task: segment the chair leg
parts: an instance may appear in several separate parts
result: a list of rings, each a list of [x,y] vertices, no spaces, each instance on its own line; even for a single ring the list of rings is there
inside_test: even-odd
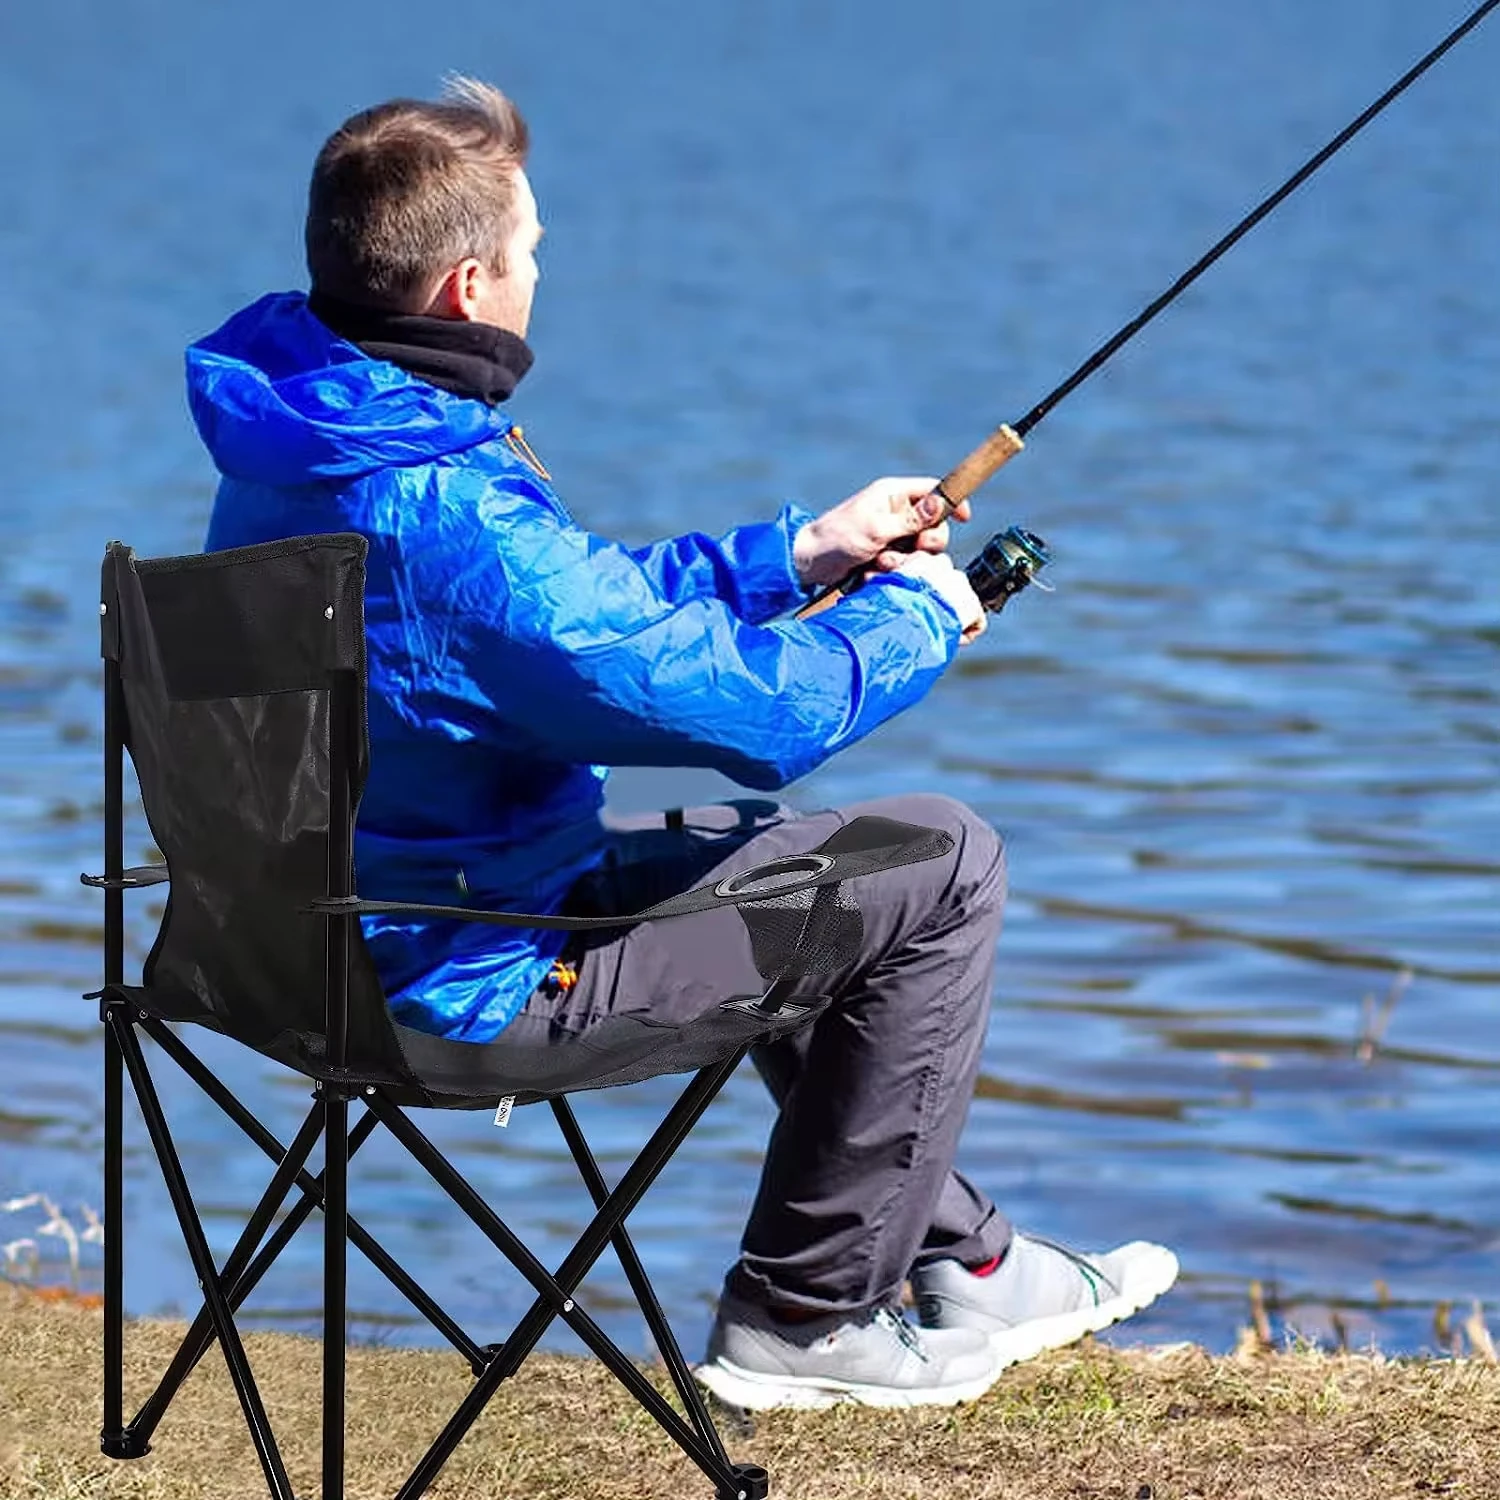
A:
[[[731,1462],[679,1345],[626,1229],[622,1223],[611,1239],[626,1276],[689,1417],[705,1444],[714,1452],[727,1469]],[[552,1109],[597,1211],[608,1198],[608,1187],[565,1096],[551,1100]]]
[[[294,1500],[292,1489],[208,1246],[160,1103],[132,1024],[113,1010],[107,1020],[121,1051],[187,1247],[207,1303],[256,1451],[274,1500]]]
[[[547,1322],[559,1315],[694,1462],[717,1483],[728,1477],[718,1470],[718,1461],[693,1431],[560,1284],[491,1209],[467,1181],[399,1110],[389,1107],[381,1110],[383,1121],[451,1197],[533,1286],[549,1310]],[[395,1500],[414,1500],[425,1492],[503,1381],[508,1340],[497,1357],[490,1363],[396,1495]]]
[[[764,1470],[728,1464],[716,1435],[712,1446],[691,1428],[573,1298],[574,1290],[744,1056],[745,1048],[735,1056],[699,1071],[588,1225],[554,1277],[403,1112],[377,1096],[369,1106],[458,1205],[537,1290],[538,1299],[465,1398],[397,1495],[395,1500],[416,1500],[429,1486],[505,1378],[514,1372],[552,1320],[560,1316],[716,1486],[716,1495],[748,1500],[766,1494]]]
[[[103,974],[105,988],[100,993],[99,1018],[104,1027],[104,1261],[103,1400],[101,1450],[108,1457],[123,1459],[142,1457],[146,1450],[131,1442],[123,1427],[123,1057],[113,1022],[130,1014],[109,987],[123,982],[124,954],[124,890],[117,885],[104,891]],[[119,878],[123,871],[123,737],[124,705],[118,660],[106,657],[104,680],[104,794],[105,804],[104,859],[106,877]]]
[[[323,1235],[324,1239],[324,1303],[322,1500],[344,1500],[344,1447],[347,1335],[346,1291],[347,1257],[348,1098],[321,1084],[325,1150]]]
[[[135,1439],[123,1426],[123,1056],[113,1025],[109,1023],[110,1012],[119,1012],[123,1023],[128,1025],[121,1002],[104,1001],[102,1009],[105,1024],[104,1053],[104,1150],[103,1415],[100,1450],[107,1456],[118,1459],[139,1458],[149,1452],[149,1444]]]
[[[571,1295],[610,1241],[615,1227],[630,1213],[749,1051],[743,1047],[734,1056],[698,1071],[581,1235],[556,1273],[556,1281]],[[501,1379],[514,1374],[557,1314],[540,1295],[505,1345],[501,1358]]]

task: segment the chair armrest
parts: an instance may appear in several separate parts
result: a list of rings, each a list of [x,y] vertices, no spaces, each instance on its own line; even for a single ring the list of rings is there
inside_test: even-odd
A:
[[[118,877],[80,874],[80,882],[86,886],[108,890],[122,890],[148,887],[168,882],[170,877],[166,864],[152,864],[125,869]]]
[[[619,928],[705,911],[719,906],[761,903],[948,854],[955,844],[952,836],[943,831],[875,816],[861,816],[843,826],[814,850],[763,862],[635,913],[604,917],[569,917],[560,915],[494,911],[464,907],[365,899],[353,896],[315,898],[301,910],[329,917],[371,914],[402,914],[499,926],[572,931]]]
[[[572,931],[625,928],[648,921],[690,915],[717,905],[738,905],[819,885],[838,883],[818,880],[833,863],[826,856],[808,854],[781,858],[737,872],[711,887],[704,886],[639,912],[601,917],[569,917],[556,914],[523,913],[434,904],[365,899],[356,896],[316,898],[301,910],[318,915],[404,914],[501,926]],[[742,889],[747,881],[788,877],[772,890]],[[809,871],[804,879],[795,878],[804,864]],[[684,904],[689,897],[699,898],[691,904]]]
[[[610,918],[569,918],[553,914],[531,914],[423,903],[368,899],[353,896],[316,898],[298,909],[306,913],[330,917],[373,914],[400,914],[512,927],[571,930],[630,926],[644,919],[638,915],[626,915]]]

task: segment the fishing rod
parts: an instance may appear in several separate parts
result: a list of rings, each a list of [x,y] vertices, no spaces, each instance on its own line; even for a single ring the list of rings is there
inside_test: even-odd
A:
[[[1090,355],[1071,374],[1014,423],[1003,423],[941,479],[933,493],[942,498],[945,518],[1023,448],[1026,436],[1060,403],[1112,357],[1234,245],[1269,214],[1500,4],[1500,0],[1486,0],[1367,108],[1244,217],[1162,293]],[[995,536],[964,570],[985,608],[998,613],[1012,596],[1028,585],[1052,556],[1044,540],[1023,528],[1011,527]],[[819,612],[862,584],[866,569],[861,565],[796,611],[799,620]],[[910,538],[893,545],[904,550],[912,546]]]

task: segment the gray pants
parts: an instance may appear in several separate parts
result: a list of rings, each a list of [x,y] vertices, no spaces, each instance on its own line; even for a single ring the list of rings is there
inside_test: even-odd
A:
[[[759,862],[814,848],[851,817],[869,812],[951,832],[957,847],[946,857],[851,881],[848,890],[863,914],[864,942],[853,962],[828,974],[809,976],[799,988],[832,995],[832,1004],[811,1027],[751,1055],[780,1108],[729,1290],[752,1301],[815,1311],[857,1311],[894,1302],[913,1263],[945,1255],[976,1264],[1005,1250],[1011,1228],[986,1195],[951,1167],[976,1080],[989,1014],[994,956],[1005,893],[1004,853],[993,829],[965,806],[947,797],[917,793],[804,816],[772,801],[751,799],[686,810],[679,822],[660,813],[616,821],[607,861],[569,893],[569,912],[603,914],[631,911]],[[570,952],[580,977],[570,992],[537,991],[506,1033],[531,1040],[582,1031],[607,1014],[634,1011],[668,1019],[692,1016],[730,996],[762,991],[743,920],[730,908],[610,934],[591,934]]]

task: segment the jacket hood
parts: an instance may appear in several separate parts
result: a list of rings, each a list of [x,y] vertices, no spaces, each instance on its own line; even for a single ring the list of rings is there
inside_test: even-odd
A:
[[[475,446],[509,430],[510,418],[482,402],[450,394],[388,363],[371,358],[322,324],[308,309],[305,294],[269,294],[230,318],[219,330],[190,346],[185,356],[189,401],[194,422],[218,469],[227,477],[274,485],[295,485],[323,479],[347,480],[383,468],[421,463]]]

